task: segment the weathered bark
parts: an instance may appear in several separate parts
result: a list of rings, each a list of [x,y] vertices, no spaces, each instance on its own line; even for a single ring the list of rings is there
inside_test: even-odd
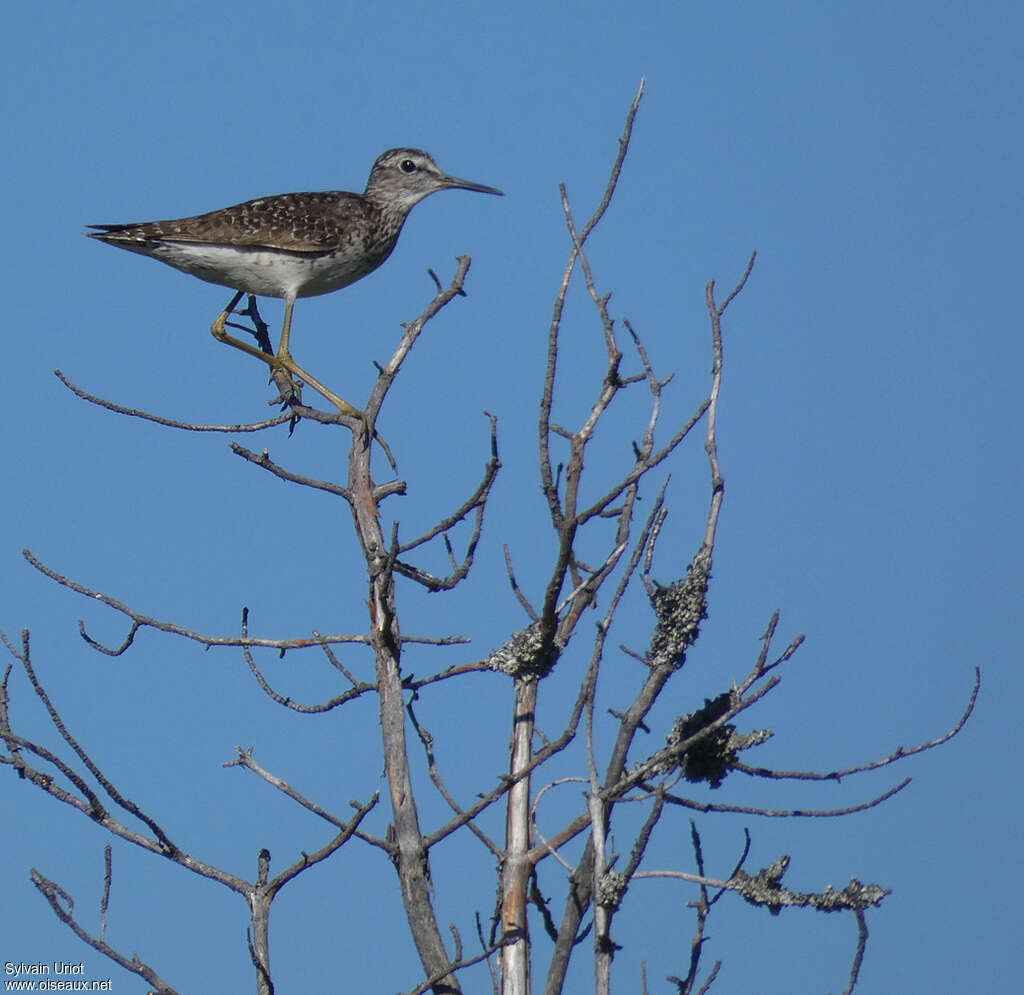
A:
[[[501,959],[502,995],[531,995],[530,948],[527,912],[528,885],[532,867],[527,855],[530,849],[530,777],[524,777],[514,783],[508,794],[506,829],[506,848],[501,880],[501,927],[504,935],[517,935],[517,939],[502,948]],[[535,677],[517,679],[515,712],[511,748],[510,775],[514,777],[528,766],[532,757],[532,742],[534,731],[538,683]]]
[[[405,730],[406,713],[400,668],[401,640],[396,610],[393,565],[381,531],[378,506],[371,471],[371,430],[354,431],[349,478],[353,519],[366,561],[369,580],[368,605],[370,617],[370,637],[375,657],[385,769],[391,797],[394,823],[392,859],[396,868],[407,919],[427,977],[439,976],[450,964],[431,901],[429,867],[418,816],[409,766]],[[433,986],[434,995],[457,995],[462,991],[454,974],[449,973]]]

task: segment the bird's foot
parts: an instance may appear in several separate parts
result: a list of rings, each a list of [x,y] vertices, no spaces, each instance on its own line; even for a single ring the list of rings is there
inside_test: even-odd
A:
[[[298,378],[306,383],[337,408],[342,415],[362,420],[363,413],[336,394],[300,367],[288,353],[283,353],[279,351],[272,364],[275,370],[279,369],[293,378]]]

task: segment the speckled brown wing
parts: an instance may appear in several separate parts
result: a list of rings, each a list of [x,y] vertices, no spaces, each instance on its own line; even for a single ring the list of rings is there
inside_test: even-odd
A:
[[[136,224],[102,225],[89,226],[100,230],[93,236],[108,241],[168,241],[270,248],[289,252],[318,254],[331,251],[360,239],[380,224],[379,210],[358,195],[342,192],[312,192],[287,194],[261,198],[193,217]]]

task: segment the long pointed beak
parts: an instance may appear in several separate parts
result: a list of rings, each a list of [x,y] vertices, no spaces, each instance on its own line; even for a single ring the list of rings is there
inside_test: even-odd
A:
[[[439,178],[446,188],[457,189],[462,189],[495,195],[504,196],[503,191],[495,188],[455,177],[447,174],[444,174]]]

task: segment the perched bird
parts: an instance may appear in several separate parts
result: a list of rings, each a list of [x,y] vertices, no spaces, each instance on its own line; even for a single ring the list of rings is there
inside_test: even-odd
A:
[[[346,414],[358,416],[359,412],[296,364],[289,349],[292,312],[296,298],[326,294],[354,283],[381,265],[393,251],[407,215],[418,202],[436,191],[457,188],[502,196],[501,190],[444,174],[429,154],[419,149],[402,148],[385,151],[373,165],[364,194],[336,191],[286,194],[256,199],[201,215],[179,219],[131,224],[91,225],[87,235],[114,246],[151,257],[201,279],[236,289],[237,295],[210,328],[216,338],[305,381]],[[277,355],[270,355],[227,333],[226,322],[243,293],[283,298],[286,308]]]

